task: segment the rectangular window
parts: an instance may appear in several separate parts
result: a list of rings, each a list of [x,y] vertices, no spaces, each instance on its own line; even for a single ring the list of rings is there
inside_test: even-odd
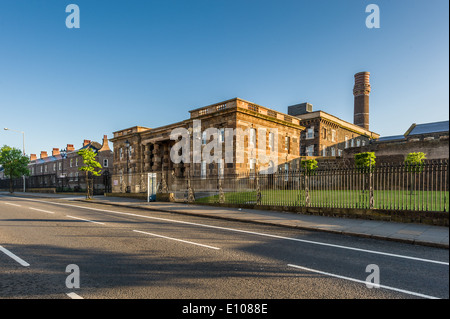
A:
[[[311,146],[306,147],[306,156],[314,156],[314,145],[309,145]]]
[[[274,148],[274,134],[275,133],[271,132],[269,134],[269,147],[273,152]]]
[[[366,145],[366,141],[364,140],[361,141],[363,147],[364,146]]]
[[[335,148],[333,146],[331,149],[331,156],[336,156]]]
[[[53,166],[53,170],[55,173],[56,169],[56,163],[54,163]]]
[[[201,177],[202,179],[206,178],[206,170],[207,172],[206,165],[206,161],[203,160],[201,163]]]
[[[284,164],[285,177],[285,181],[287,182],[289,177],[289,164],[287,163]]]
[[[285,149],[289,154],[290,148],[290,138],[291,137],[287,136],[285,138]]]
[[[222,178],[223,180],[224,174],[224,161],[223,159],[219,159],[218,164],[218,174],[221,180]]]
[[[338,149],[338,156],[341,157],[342,155],[342,150],[340,149]]]
[[[314,127],[310,127],[312,128],[308,128],[306,134],[306,139],[310,139],[314,138]]]
[[[360,139],[357,139],[356,142],[357,147],[358,147],[362,144],[361,143]]]
[[[206,145],[207,144],[206,131],[203,131],[202,134],[202,145]]]
[[[61,170],[62,168],[62,164],[60,161],[58,164],[58,170]]]
[[[354,147],[354,139],[351,139],[350,146],[353,147]]]
[[[119,157],[121,161],[123,158],[123,150],[121,147],[119,150]]]
[[[48,169],[47,165],[45,165],[44,170],[45,168],[45,173],[47,173]]]
[[[336,130],[332,130],[331,133],[331,139],[334,143],[336,140]]]
[[[76,158],[75,165],[77,168],[78,166],[78,158]]]
[[[345,136],[345,148],[348,148],[349,146],[348,136]]]
[[[327,129],[325,128],[323,128],[322,133],[322,139],[326,140],[327,138]]]
[[[224,128],[220,128],[219,131],[219,141],[222,143],[226,142],[225,141],[225,130]]]
[[[73,159],[70,159],[70,167],[74,166],[73,165]]]
[[[256,147],[256,130],[255,128],[251,128],[250,130],[249,143],[249,147],[254,148]]]
[[[325,157],[326,155],[326,146],[323,146],[322,151],[322,156]]]

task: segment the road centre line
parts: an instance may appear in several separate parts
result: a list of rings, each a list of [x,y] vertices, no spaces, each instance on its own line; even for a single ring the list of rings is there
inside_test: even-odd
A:
[[[45,210],[35,208],[31,207],[28,207],[29,209],[41,212],[52,214],[56,213],[54,212],[53,212]]]
[[[374,285],[374,286],[375,287],[371,289],[376,289],[381,288],[390,290],[403,293],[420,297],[428,299],[442,299],[437,297],[436,297],[419,293],[406,290],[379,284],[376,285],[366,281],[360,280],[353,278],[334,274],[313,269],[292,264],[288,264],[287,266],[304,270],[320,274],[337,278],[342,279],[364,284],[369,284],[367,283]]]
[[[6,254],[6,255],[10,257],[23,266],[26,267],[30,266],[31,265],[16,255],[0,245],[0,251],[1,251]]]
[[[80,220],[93,223],[104,225],[104,223],[90,220],[77,217],[69,215],[66,215],[66,217],[67,217]]]
[[[84,299],[84,298],[73,292],[69,292],[71,293],[66,293],[67,297],[68,296],[72,299]]]
[[[318,245],[349,250],[362,252],[372,254],[382,255],[386,256],[406,259],[430,263],[445,265],[449,266],[449,263],[435,260],[390,253],[379,251],[357,248],[353,247],[327,243],[294,238],[286,237],[277,235],[230,228],[196,223],[169,219],[123,212],[109,210],[96,208],[82,206],[52,202],[23,198],[21,199],[40,202],[57,205],[65,206],[110,213],[144,218],[176,223],[210,228],[255,235],[286,240]]]
[[[195,245],[213,249],[218,250],[220,250],[220,248],[202,244],[197,243],[189,241],[183,240],[165,236],[159,235],[152,233],[136,230],[132,230],[135,232],[141,233],[157,237],[159,237],[171,240],[182,242]]]
[[[7,202],[2,202],[5,204],[18,207],[21,207],[21,205],[11,203]]]

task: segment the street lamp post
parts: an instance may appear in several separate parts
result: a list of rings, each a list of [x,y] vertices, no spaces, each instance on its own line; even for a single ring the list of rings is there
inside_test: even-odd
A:
[[[24,131],[19,131],[7,128],[4,128],[4,130],[15,131],[13,132],[21,133],[23,136],[23,156],[25,156],[25,135]],[[25,193],[26,188],[25,181],[25,175],[23,175],[23,192]]]

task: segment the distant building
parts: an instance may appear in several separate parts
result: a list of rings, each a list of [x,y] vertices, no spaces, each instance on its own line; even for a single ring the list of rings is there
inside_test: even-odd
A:
[[[97,153],[96,159],[101,165],[102,174],[103,174],[112,170],[113,164],[113,153],[109,147],[108,142],[107,135],[104,135],[102,145],[94,141],[84,140],[82,146],[76,150],[73,144],[67,144],[66,150],[61,150],[58,148],[53,148],[51,155],[48,155],[47,151],[41,151],[39,159],[35,154],[30,154],[30,162],[28,166],[31,176],[54,175],[53,179],[68,177],[70,182],[77,182],[79,177],[83,173],[77,169],[83,165],[82,157],[76,153],[82,149],[90,148]]]
[[[375,140],[368,146],[346,150],[343,157],[352,158],[354,154],[362,152],[375,152],[376,156],[384,161],[403,161],[408,154],[414,152],[422,152],[426,154],[427,159],[449,159],[449,121],[434,122],[421,124],[413,123],[403,135],[397,135],[381,137]]]

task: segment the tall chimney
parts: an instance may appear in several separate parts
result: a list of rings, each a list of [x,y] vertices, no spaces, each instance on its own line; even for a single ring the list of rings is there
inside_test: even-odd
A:
[[[92,142],[89,140],[84,139],[83,144],[83,146],[85,146],[89,144],[90,143]]]
[[[369,81],[370,72],[359,72],[354,75],[355,79],[355,82],[353,90],[354,100],[354,124],[369,130],[369,96],[371,89]]]
[[[30,154],[30,161],[33,161],[37,159],[37,158],[36,154]]]
[[[41,151],[40,156],[41,159],[48,157],[47,151]]]
[[[72,144],[67,144],[66,150],[69,152],[72,151],[76,150],[74,149],[74,145]]]

